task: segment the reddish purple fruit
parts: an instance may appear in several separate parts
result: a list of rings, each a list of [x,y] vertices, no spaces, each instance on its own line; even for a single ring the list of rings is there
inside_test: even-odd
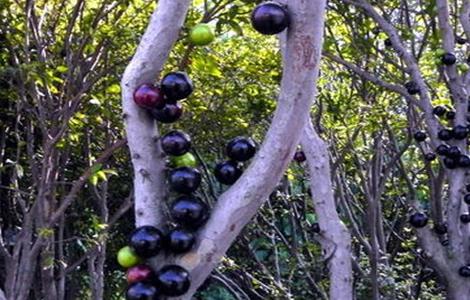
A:
[[[253,28],[262,34],[269,35],[277,34],[285,30],[289,25],[290,20],[288,11],[285,7],[277,3],[273,2],[268,2],[260,4],[256,7],[251,16],[251,20]]]
[[[150,84],[144,84],[135,90],[134,95],[134,100],[136,104],[140,107],[147,109],[161,108],[165,105],[165,101],[162,93],[159,88],[154,86]]]
[[[163,106],[163,108],[159,109],[155,109],[151,110],[151,113],[154,118],[158,121],[162,123],[172,123],[177,121],[181,116],[183,112],[183,106],[179,103],[175,102],[177,103],[168,103]]]
[[[193,84],[191,80],[186,73],[182,72],[171,72],[164,77],[161,82],[161,88],[165,95],[169,100],[174,101],[186,98],[192,93],[193,89]]]
[[[189,135],[181,131],[172,131],[161,137],[161,142],[162,150],[168,155],[176,156],[180,156],[186,153],[190,150],[191,146],[191,139]]]
[[[238,167],[236,162],[231,161],[228,161],[217,164],[214,171],[214,174],[217,180],[221,183],[226,185],[230,185],[235,183],[240,177],[242,174],[242,170]]]
[[[304,152],[300,150],[296,151],[294,155],[294,159],[297,163],[301,163],[306,161],[306,156]]]
[[[126,276],[128,284],[131,284],[137,282],[141,282],[145,281],[147,282],[152,281],[154,275],[153,271],[149,266],[145,265],[138,265],[128,269]]]

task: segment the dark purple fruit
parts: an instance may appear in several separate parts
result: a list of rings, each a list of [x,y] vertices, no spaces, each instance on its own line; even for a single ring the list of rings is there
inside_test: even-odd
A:
[[[456,60],[456,56],[454,54],[450,53],[444,53],[441,58],[441,62],[446,65],[451,65],[455,64]]]
[[[162,248],[163,240],[163,236],[160,230],[152,226],[143,226],[136,229],[132,234],[130,238],[130,245],[134,250],[137,255],[143,258],[147,258],[155,256],[159,253]]]
[[[434,161],[436,158],[436,154],[435,154],[431,152],[427,153],[424,156],[425,160],[428,161]]]
[[[159,293],[156,287],[149,283],[141,282],[138,282],[131,284],[128,288],[126,292],[126,299],[129,300],[158,300],[159,298]]]
[[[446,119],[449,120],[453,120],[455,119],[455,115],[456,115],[455,111],[448,111],[446,114]]]
[[[182,196],[176,200],[172,203],[170,209],[170,213],[175,222],[183,226],[192,230],[196,230],[198,228],[206,222],[209,216],[209,207],[203,202],[199,198],[188,196]]]
[[[445,144],[443,144],[439,145],[436,149],[436,152],[438,155],[445,156],[449,153],[449,146]]]
[[[449,245],[449,240],[445,239],[447,240],[442,240],[441,243],[441,245],[445,247]]]
[[[470,266],[467,265],[467,266],[460,267],[459,270],[459,275],[463,277],[470,277]]]
[[[201,182],[201,174],[197,169],[188,167],[182,167],[171,170],[169,174],[169,184],[172,190],[176,192],[185,194],[189,194],[195,191],[199,186]]]
[[[444,128],[445,129],[441,129],[438,133],[438,137],[440,140],[447,141],[451,139],[452,137],[452,131]]]
[[[468,205],[470,205],[470,194],[466,194],[464,197],[464,202]]]
[[[193,84],[191,80],[186,73],[182,72],[171,72],[164,77],[161,82],[161,87],[164,94],[170,101],[174,101],[186,98],[192,93],[193,89]]]
[[[388,38],[384,40],[384,43],[385,47],[391,47],[393,45],[391,40],[392,39]]]
[[[137,282],[149,282],[153,280],[154,276],[153,270],[149,266],[145,265],[138,265],[128,269],[126,273],[126,277],[128,284],[131,284]]]
[[[425,141],[426,137],[426,136],[425,132],[421,131],[416,131],[418,132],[415,132],[413,136],[414,136],[414,138],[417,142],[421,142]]]
[[[289,25],[290,20],[288,11],[285,7],[277,3],[273,2],[266,2],[257,6],[252,13],[251,17],[251,21],[253,28],[262,34],[269,35],[277,34],[285,30]]]
[[[155,109],[151,110],[151,113],[154,118],[158,121],[162,123],[167,123],[165,124],[176,122],[181,116],[183,112],[183,108],[181,104],[177,102],[175,103],[168,103],[160,109]]]
[[[425,214],[417,212],[417,213],[412,214],[409,218],[409,221],[412,226],[416,228],[421,228],[427,225],[428,219],[428,218]]]
[[[449,169],[455,169],[457,166],[457,160],[449,157],[445,157],[444,159],[443,157],[443,162],[446,168],[447,167]]]
[[[444,106],[437,106],[433,108],[433,114],[437,116],[444,116],[446,114],[447,110]]]
[[[304,152],[300,150],[297,150],[294,155],[294,159],[297,163],[301,163],[306,161],[306,156]]]
[[[157,274],[157,285],[160,289],[163,294],[167,296],[180,296],[186,293],[190,286],[190,276],[187,270],[186,270],[180,266],[174,265],[168,265],[159,270]]]
[[[435,224],[434,228],[433,228],[436,233],[440,235],[442,235],[446,233],[447,233],[447,225],[445,223],[441,223],[439,224]]]
[[[312,224],[312,231],[315,233],[320,233],[321,230],[319,225],[318,222],[316,222]]]
[[[451,158],[456,159],[460,157],[461,153],[460,149],[456,146],[450,146],[446,155],[447,157]]]
[[[458,167],[465,168],[466,168],[470,167],[470,157],[467,155],[460,155],[457,161]]]
[[[177,228],[172,230],[167,234],[166,241],[167,249],[172,253],[178,254],[188,252],[193,246],[195,242],[195,235],[191,232],[182,228]]]
[[[172,131],[161,137],[161,145],[164,152],[168,155],[176,156],[180,156],[186,153],[190,150],[191,146],[191,139],[189,135],[181,131]]]
[[[470,184],[467,184],[466,187],[466,191],[469,192],[470,192]]]
[[[465,224],[470,223],[470,214],[466,213],[461,215],[460,216],[460,221]]]
[[[255,155],[256,151],[256,145],[254,141],[250,138],[242,137],[236,137],[229,142],[226,147],[226,152],[228,157],[233,160],[241,162],[246,161],[250,159]]]
[[[144,84],[136,89],[133,95],[135,103],[140,107],[147,109],[161,108],[165,105],[165,101],[162,93],[159,88],[154,86],[150,84]]]
[[[414,95],[420,93],[420,90],[418,86],[415,82],[411,81],[406,83],[405,82],[405,87],[410,95]]]
[[[468,134],[468,129],[466,126],[458,125],[452,129],[452,134],[453,138],[458,140],[462,140],[466,138]]]
[[[242,174],[242,170],[238,167],[236,162],[231,161],[228,161],[217,164],[214,171],[214,174],[217,180],[221,183],[226,185],[230,185],[234,183],[239,179]]]
[[[468,40],[462,37],[456,37],[456,42],[461,45],[464,45],[467,41]]]

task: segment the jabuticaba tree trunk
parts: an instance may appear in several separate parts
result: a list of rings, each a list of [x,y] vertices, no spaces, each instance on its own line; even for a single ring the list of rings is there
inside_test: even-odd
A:
[[[349,232],[345,226],[341,221],[337,212],[335,201],[333,186],[331,178],[330,158],[327,144],[317,134],[311,122],[309,122],[304,129],[301,141],[301,145],[306,156],[309,168],[309,178],[312,197],[319,225],[321,230],[320,234],[324,237],[321,241],[321,245],[325,256],[328,260],[330,287],[329,293],[330,299],[353,299],[352,284],[353,280],[351,254],[351,237]]]

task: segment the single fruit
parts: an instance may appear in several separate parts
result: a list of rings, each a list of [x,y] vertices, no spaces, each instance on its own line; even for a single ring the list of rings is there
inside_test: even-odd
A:
[[[436,158],[436,154],[431,152],[427,153],[424,156],[425,160],[428,161],[434,161]]]
[[[209,207],[197,197],[186,196],[182,196],[174,201],[171,205],[170,209],[170,213],[175,222],[189,229],[194,230],[198,228],[208,220],[209,214]]]
[[[188,152],[184,154],[179,156],[171,156],[170,159],[171,165],[174,167],[189,167],[196,168],[198,164],[196,158],[190,153]]]
[[[210,26],[206,24],[199,24],[192,28],[189,36],[190,40],[194,45],[201,46],[207,45],[211,43],[214,39],[214,34]]]
[[[447,233],[447,225],[445,223],[441,223],[439,224],[435,224],[433,230],[434,228],[434,230],[437,234],[442,235],[446,233]]]
[[[453,120],[455,119],[455,115],[456,115],[455,111],[448,111],[446,114],[446,119],[449,120]]]
[[[470,205],[470,194],[466,194],[464,197],[464,202],[468,205]]]
[[[191,139],[189,135],[184,132],[180,131],[172,131],[161,137],[160,143],[161,141],[162,150],[168,155],[176,156],[180,156],[188,152],[191,147]]]
[[[446,114],[447,110],[444,106],[437,106],[433,108],[433,114],[437,116],[444,116]]]
[[[251,21],[253,28],[262,34],[269,35],[277,34],[285,30],[289,25],[290,21],[289,14],[286,8],[278,3],[272,2],[266,2],[257,6],[254,10],[251,15]]]
[[[234,183],[238,180],[242,174],[242,170],[238,167],[236,162],[230,161],[225,161],[227,162],[218,163],[215,168],[214,170],[214,174],[217,180],[221,183],[226,185],[230,185]]]
[[[130,238],[130,245],[134,250],[139,257],[147,258],[155,256],[159,253],[162,248],[163,240],[163,235],[161,231],[156,228],[152,226],[141,226],[136,229],[132,234]]]
[[[173,101],[183,99],[188,97],[192,93],[193,89],[193,84],[191,80],[186,73],[182,72],[171,72],[164,77],[161,82],[161,88],[164,94],[169,100]]]
[[[415,82],[411,81],[406,83],[405,82],[405,87],[410,95],[414,95],[420,93],[420,90],[418,86]]]
[[[296,151],[294,155],[294,159],[297,163],[301,163],[306,161],[306,156],[304,152],[300,150]]]
[[[412,214],[409,218],[409,221],[412,226],[416,228],[421,228],[427,225],[428,219],[428,218],[425,214],[417,212],[417,213]]]
[[[137,265],[127,270],[126,276],[128,284],[131,284],[137,282],[149,282],[153,280],[154,275],[153,271],[149,266],[145,265]]]
[[[182,228],[177,228],[172,230],[167,234],[166,241],[167,249],[172,253],[178,254],[188,252],[193,246],[195,242],[195,235],[191,232]]]
[[[197,169],[188,167],[180,167],[174,169],[170,171],[169,176],[169,183],[171,188],[176,192],[185,194],[189,194],[195,191],[199,186],[201,182],[201,174]]]
[[[463,277],[470,277],[470,266],[468,265],[466,266],[460,267],[459,270],[459,275]]]
[[[458,125],[452,129],[452,134],[453,138],[458,140],[462,140],[466,138],[468,134],[468,129],[466,126]]]
[[[457,63],[457,68],[460,72],[464,73],[470,70],[470,66],[468,64],[464,63],[459,63],[458,65]]]
[[[159,88],[154,86],[150,84],[143,84],[135,90],[134,95],[133,93],[135,103],[140,107],[147,109],[161,108],[165,105],[165,101],[162,93]]]
[[[467,184],[466,187],[466,191],[469,192],[470,192],[470,184]]]
[[[470,214],[467,213],[465,214],[460,215],[460,221],[465,224],[470,223]]]
[[[229,142],[226,147],[226,152],[228,157],[233,160],[241,162],[246,161],[250,159],[255,155],[256,151],[256,145],[254,141],[250,138],[242,137],[236,137]]]
[[[312,224],[312,231],[315,233],[320,233],[321,230],[319,224],[316,222]]]
[[[445,157],[443,160],[444,165],[449,169],[454,169],[456,168],[458,163],[457,160],[449,157]]]
[[[391,47],[393,45],[391,40],[392,39],[388,38],[384,40],[384,43],[385,47]]]
[[[159,109],[155,109],[151,110],[151,113],[154,118],[158,121],[162,123],[167,123],[165,124],[176,122],[181,116],[183,112],[183,106],[179,103],[175,102],[177,103],[168,103],[163,106],[163,108]]]
[[[436,149],[436,152],[438,155],[445,156],[449,153],[449,146],[445,144],[443,144],[439,145]]]
[[[190,279],[189,272],[185,269],[180,266],[176,265],[168,265],[159,270],[157,274],[157,285],[161,290],[162,293],[167,296],[180,296],[186,293],[190,286]]]
[[[456,37],[456,42],[461,45],[464,45],[467,41],[468,40],[462,37]]]
[[[446,54],[442,55],[441,60],[444,65],[451,65],[455,64],[456,60],[456,56],[454,54],[450,53],[444,53]]]
[[[117,258],[118,262],[122,267],[127,268],[133,267],[141,262],[140,258],[131,247],[127,246],[121,248],[118,252]]]
[[[466,168],[470,167],[470,157],[467,155],[460,155],[457,161],[458,167],[465,168]]]
[[[158,300],[159,298],[159,293],[156,287],[149,283],[141,282],[138,282],[131,284],[128,288],[126,292],[126,299],[129,300]]]
[[[451,146],[448,150],[448,152],[446,156],[454,159],[458,158],[461,154],[461,153],[460,149],[456,146]]]
[[[425,132],[421,131],[418,131],[414,133],[414,138],[417,142],[421,142],[425,141],[426,137],[426,136]]]
[[[452,137],[452,131],[444,128],[445,129],[441,129],[438,133],[438,137],[440,140],[447,141],[451,139]]]
[[[449,240],[446,239],[441,241],[441,245],[445,247],[449,245]]]

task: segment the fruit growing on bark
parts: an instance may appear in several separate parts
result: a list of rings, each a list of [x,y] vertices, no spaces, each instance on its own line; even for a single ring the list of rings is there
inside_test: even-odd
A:
[[[417,213],[412,214],[409,218],[409,221],[412,226],[416,228],[421,228],[427,225],[428,219],[428,218],[425,214],[417,212]]]
[[[209,207],[197,197],[186,196],[182,196],[173,202],[170,208],[170,213],[174,221],[179,224],[189,229],[194,230],[198,228],[208,220],[209,214]]]
[[[184,132],[180,131],[172,131],[161,137],[161,143],[162,149],[167,155],[176,156],[180,156],[188,152],[191,147],[191,139],[189,135]]]
[[[468,134],[468,129],[466,126],[458,125],[452,129],[452,134],[453,138],[458,140],[462,140],[466,138]]]
[[[456,37],[456,42],[461,45],[464,45],[467,41],[468,40],[462,37]]]
[[[127,270],[126,276],[128,284],[131,284],[137,282],[144,282],[142,281],[148,282],[152,281],[154,276],[153,270],[148,266],[146,265],[137,265]]]
[[[190,40],[194,45],[201,46],[207,45],[211,43],[214,39],[214,34],[212,31],[211,27],[207,24],[198,24],[191,30],[190,35]]]
[[[165,105],[165,101],[162,93],[159,88],[153,85],[149,84],[143,84],[135,90],[134,95],[133,93],[135,103],[140,107],[147,109],[161,108]]]
[[[175,122],[180,118],[183,112],[183,107],[181,103],[175,102],[177,103],[167,103],[160,109],[155,109],[151,110],[151,113],[154,118],[159,122],[167,124]]]
[[[415,82],[411,81],[406,83],[405,82],[405,87],[410,95],[414,95],[420,93],[420,90],[418,86]]]
[[[445,157],[443,160],[444,165],[448,168],[451,169],[455,169],[458,165],[457,160],[449,157]]]
[[[242,174],[242,170],[238,167],[236,162],[231,161],[228,161],[217,164],[214,171],[214,174],[217,180],[221,183],[226,185],[230,185],[234,183],[238,180]]]
[[[455,119],[455,115],[456,115],[455,111],[448,111],[446,114],[446,119],[449,120],[453,120]]]
[[[251,17],[251,21],[252,25],[256,30],[262,34],[269,35],[277,34],[285,30],[289,25],[290,20],[288,11],[285,7],[277,3],[273,2],[266,2],[258,5],[252,13]]]
[[[437,106],[433,108],[433,114],[437,116],[444,116],[446,114],[447,110],[444,106]]]
[[[188,272],[183,268],[179,266],[175,265],[169,265],[162,268],[157,274],[157,285],[160,289],[163,294],[169,296],[180,296],[186,293],[190,286],[190,277]]]
[[[319,225],[318,222],[316,222],[312,224],[312,231],[315,233],[320,233],[321,230]]]
[[[193,89],[193,84],[191,80],[186,73],[182,72],[171,72],[164,76],[161,82],[161,88],[164,94],[170,101],[174,101],[186,98],[192,93]]]
[[[185,229],[181,228],[177,228],[172,230],[167,234],[166,241],[167,249],[172,253],[177,254],[187,252],[191,249],[195,242],[195,235],[191,232]]]
[[[447,233],[447,225],[444,223],[439,223],[441,224],[437,224],[434,226],[434,230],[437,234],[442,235],[446,233]]]
[[[446,156],[454,159],[459,157],[461,154],[461,153],[460,149],[456,146],[451,146],[450,148],[449,146],[448,152]]]
[[[195,191],[199,186],[201,182],[201,174],[197,169],[188,167],[180,167],[174,169],[170,171],[169,176],[169,184],[172,190],[176,192],[185,194],[189,194]]]
[[[445,129],[441,129],[438,133],[438,137],[440,140],[447,141],[451,139],[452,137],[452,131],[444,128]]]
[[[179,156],[171,156],[170,159],[171,165],[174,167],[189,167],[196,168],[198,164],[196,158],[190,153],[188,152],[184,154]]]
[[[462,168],[466,168],[470,167],[470,157],[467,155],[460,155],[457,161],[458,166]]]
[[[255,155],[256,151],[256,145],[254,141],[250,138],[242,137],[236,137],[230,141],[227,145],[226,150],[227,156],[232,160],[241,162],[246,161],[250,159]]]
[[[470,194],[466,194],[464,197],[464,202],[468,205],[470,205]]]
[[[294,155],[294,159],[297,163],[301,163],[306,161],[306,156],[304,152],[300,150],[297,150]]]
[[[140,263],[141,261],[140,257],[139,257],[131,247],[127,246],[125,246],[118,251],[117,260],[120,265],[125,268],[129,268],[134,266]]]
[[[445,156],[449,153],[449,146],[445,144],[443,144],[439,145],[436,149],[436,152],[438,155]]]
[[[130,245],[134,250],[137,255],[141,257],[146,258],[152,257],[158,254],[162,248],[163,240],[163,235],[161,231],[156,228],[152,226],[142,226],[135,229],[130,238]]]
[[[456,60],[456,58],[454,54],[450,53],[446,53],[442,55],[441,60],[444,65],[451,65],[455,64]]]
[[[436,158],[436,154],[435,154],[431,152],[427,153],[426,152],[425,157],[424,155],[426,161],[434,161]]]
[[[466,265],[468,266],[464,266],[460,268],[459,269],[459,275],[463,277],[470,277],[470,266]]]
[[[143,282],[136,282],[129,286],[126,292],[126,299],[129,300],[158,300],[159,298],[159,294],[157,288],[153,285],[149,283]]]
[[[470,223],[470,214],[466,213],[461,215],[460,216],[460,221],[465,224]]]
[[[418,131],[414,133],[414,138],[417,142],[421,142],[425,141],[426,137],[426,136],[425,132],[421,131]]]
[[[391,40],[392,39],[388,38],[384,40],[384,43],[385,47],[391,47],[393,45]]]

